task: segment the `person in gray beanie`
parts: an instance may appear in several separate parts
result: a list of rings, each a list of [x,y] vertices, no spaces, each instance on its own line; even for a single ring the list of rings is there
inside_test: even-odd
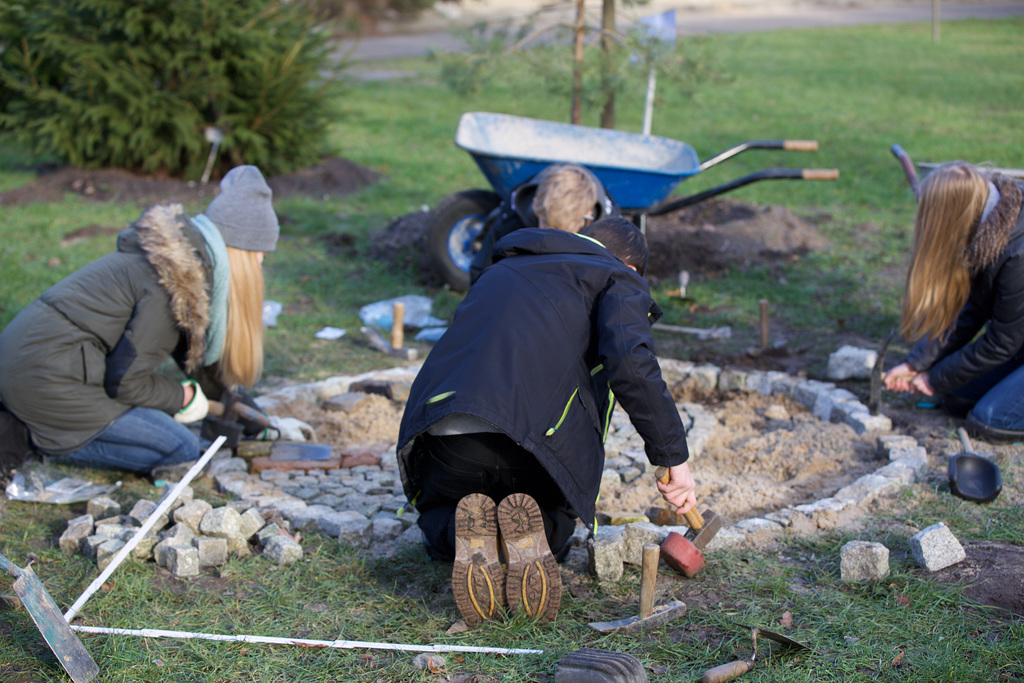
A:
[[[274,250],[279,234],[279,223],[272,206],[272,191],[257,167],[248,165],[234,168],[220,182],[220,192],[209,205],[205,214],[218,228],[227,246],[249,251],[270,252]]]
[[[186,425],[204,418],[208,409],[207,394],[219,397],[226,389],[239,390],[252,385],[261,374],[263,357],[263,256],[275,248],[280,226],[272,205],[272,191],[257,166],[239,166],[227,173],[206,212],[190,218],[179,203],[152,206],[118,236],[116,250],[57,282],[24,309],[0,333],[0,406],[26,425],[34,450],[78,464],[147,473],[158,467],[195,460],[199,455],[199,439]],[[156,371],[168,356],[172,356],[187,379],[174,379]]]

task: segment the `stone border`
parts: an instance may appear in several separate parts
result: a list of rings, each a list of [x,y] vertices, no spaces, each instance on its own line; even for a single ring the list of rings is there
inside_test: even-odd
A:
[[[269,469],[250,474],[248,462],[224,449],[211,461],[205,475],[212,477],[217,488],[234,499],[227,504],[241,514],[253,510],[265,519],[278,518],[286,532],[316,532],[380,556],[421,543],[416,510],[409,508],[400,482],[394,444],[375,446],[367,461],[353,456],[352,465],[323,470],[295,470]],[[684,385],[705,393],[743,391],[790,397],[822,419],[850,425],[858,434],[877,433],[879,449],[888,452],[890,462],[873,473],[862,476],[827,499],[777,510],[762,517],[745,519],[722,529],[706,547],[711,550],[769,541],[786,532],[805,533],[842,526],[865,514],[867,506],[882,496],[893,495],[920,478],[927,466],[927,452],[910,436],[891,434],[891,421],[883,415],[872,416],[855,395],[828,382],[800,379],[781,372],[745,371],[668,359],[661,361],[663,375],[669,386]],[[592,539],[585,528],[578,529],[574,538],[575,549],[586,548],[589,572],[601,580],[618,580],[625,564],[640,564],[644,543],[661,543],[670,532],[685,533],[686,527],[659,526],[647,521],[600,526]],[[393,397],[405,396],[421,365],[417,364],[281,388],[256,399],[260,407],[273,415],[291,401],[318,403],[330,400],[344,407],[367,395],[349,392],[355,383],[369,381],[389,385]],[[641,441],[623,411],[616,411],[606,447],[608,453],[601,485],[626,486],[643,476],[649,467]],[[698,459],[719,422],[699,403],[678,404],[687,426],[687,442],[692,454]]]
[[[722,529],[708,546],[710,550],[769,540],[787,531],[806,533],[839,527],[863,515],[869,505],[881,497],[898,493],[905,486],[920,480],[927,466],[927,452],[910,436],[891,434],[892,422],[886,415],[871,415],[869,410],[853,393],[830,382],[798,378],[783,372],[724,369],[711,364],[697,365],[687,361],[664,359],[660,361],[665,382],[671,387],[686,382],[703,391],[743,391],[790,397],[825,421],[848,424],[858,434],[878,434],[879,450],[888,452],[889,462],[874,473],[862,476],[830,497],[813,502],[780,509],[761,517],[745,519]],[[344,376],[279,389],[256,400],[269,413],[286,401],[300,400],[318,402],[347,392],[352,384],[366,379],[411,383],[421,363],[348,377]],[[686,439],[692,455],[699,457],[717,424],[706,409],[698,404],[683,404],[681,408],[690,418]],[[604,476],[630,483],[645,471],[642,451],[629,458],[610,456]],[[382,459],[382,468],[388,470],[397,466],[392,452]],[[651,525],[660,530],[656,535],[663,536],[674,528]]]

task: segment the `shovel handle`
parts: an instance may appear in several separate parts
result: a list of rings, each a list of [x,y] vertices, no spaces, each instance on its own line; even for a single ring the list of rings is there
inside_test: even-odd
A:
[[[683,514],[690,527],[696,531],[698,531],[704,527],[705,522],[700,512],[695,507]],[[670,473],[669,469],[663,466],[659,466],[656,470],[656,477],[658,481],[664,484],[668,484],[670,480]]]
[[[966,452],[970,453],[974,453],[973,447],[967,432],[964,427],[960,427],[957,431],[958,436],[961,443]]]
[[[21,570],[9,560],[0,553],[0,570],[1,570],[9,574],[16,579],[20,577]]]
[[[745,660],[739,660],[710,669],[704,672],[701,679],[701,683],[722,683],[750,671],[754,666],[754,659],[747,659]]]

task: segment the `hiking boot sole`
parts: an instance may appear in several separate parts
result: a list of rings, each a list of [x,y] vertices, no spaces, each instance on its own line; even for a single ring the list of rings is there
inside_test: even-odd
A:
[[[510,611],[515,614],[522,610],[535,619],[549,621],[555,618],[559,607],[562,589],[560,571],[547,542],[541,512],[534,499],[527,494],[514,494],[505,498],[498,507],[498,522],[503,540],[508,569],[506,580],[506,596]]]
[[[456,510],[456,552],[452,574],[452,588],[456,604],[466,624],[473,627],[485,620],[501,617],[501,608],[505,605],[505,576],[499,560],[497,535],[498,523],[495,503],[484,494],[471,494],[461,499]]]

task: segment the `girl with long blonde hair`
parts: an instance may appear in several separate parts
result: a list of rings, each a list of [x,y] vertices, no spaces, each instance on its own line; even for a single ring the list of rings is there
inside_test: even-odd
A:
[[[966,162],[952,162],[936,169],[923,180],[915,223],[913,252],[905,283],[900,330],[907,340],[918,342],[905,361],[886,373],[885,384],[890,390],[918,392],[927,396],[942,394],[944,407],[952,414],[966,418],[968,432],[990,440],[1020,439],[1024,434],[1024,230],[1021,183],[1002,175],[986,175]]]

